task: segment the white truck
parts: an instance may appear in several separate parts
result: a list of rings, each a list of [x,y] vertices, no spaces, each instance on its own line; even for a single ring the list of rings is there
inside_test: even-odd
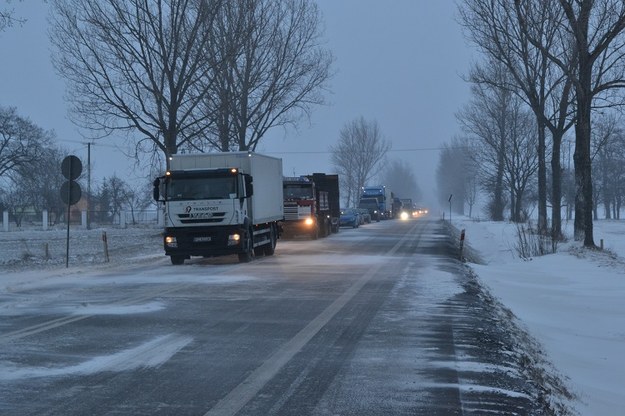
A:
[[[169,256],[173,265],[179,265],[192,256],[210,257],[215,256],[237,254],[240,262],[249,262],[255,256],[273,254],[280,234],[279,221],[283,221],[282,160],[255,153],[238,152],[172,155],[169,170],[154,181],[154,198],[164,204],[165,218],[164,243],[165,254]]]

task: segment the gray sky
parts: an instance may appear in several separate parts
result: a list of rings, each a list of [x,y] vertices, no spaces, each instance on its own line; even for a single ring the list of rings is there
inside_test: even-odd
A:
[[[460,132],[454,115],[469,98],[468,87],[459,76],[466,73],[473,52],[468,47],[455,20],[456,6],[452,0],[318,0],[325,21],[327,45],[334,53],[336,74],[331,83],[332,94],[327,96],[328,106],[315,108],[309,123],[304,119],[297,130],[276,129],[262,140],[256,151],[283,158],[284,174],[306,174],[314,172],[333,172],[328,148],[336,142],[341,128],[350,121],[361,116],[368,120],[376,120],[385,138],[393,143],[388,159],[403,159],[412,166],[427,203],[434,200],[435,172],[439,155],[438,148]],[[55,73],[51,66],[46,17],[48,5],[36,1],[14,2],[10,5],[28,21],[22,26],[11,28],[0,34],[0,49],[3,63],[0,67],[0,106],[16,106],[19,113],[45,129],[56,131],[60,144],[86,162],[86,142],[68,119],[66,105],[63,99],[64,83]],[[92,147],[93,179],[98,180],[114,174],[132,181],[137,175],[133,162],[125,157],[116,146],[124,147],[121,140],[110,140]]]

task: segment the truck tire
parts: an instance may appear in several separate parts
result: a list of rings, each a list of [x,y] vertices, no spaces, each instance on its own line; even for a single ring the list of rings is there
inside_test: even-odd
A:
[[[180,255],[171,255],[170,258],[172,265],[181,265],[184,263],[185,257],[186,256]]]
[[[253,259],[254,255],[253,244],[253,233],[251,229],[246,232],[245,239],[243,247],[245,251],[238,253],[238,257],[240,262],[245,263],[249,262]]]
[[[270,239],[270,243],[263,246],[262,245],[263,251],[265,256],[270,256],[274,254],[276,245],[277,243],[276,237],[276,233],[273,224],[270,229],[269,237]]]
[[[324,233],[323,237],[325,237],[329,236],[332,232],[331,228],[332,228],[330,221],[327,218],[326,221],[324,223]]]
[[[311,232],[310,236],[312,240],[317,240],[319,237],[319,226],[316,222]]]

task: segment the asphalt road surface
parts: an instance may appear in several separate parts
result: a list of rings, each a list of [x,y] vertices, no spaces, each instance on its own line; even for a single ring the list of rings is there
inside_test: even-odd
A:
[[[0,353],[0,414],[5,415],[514,415],[547,414],[542,388],[531,379],[525,352],[504,312],[491,300],[459,260],[456,243],[447,236],[444,222],[418,218],[405,222],[393,220],[369,224],[314,241],[297,240],[279,241],[275,255],[239,265],[235,257],[208,259],[196,258],[174,267],[165,256],[130,263],[97,272],[88,272],[1,294]]]

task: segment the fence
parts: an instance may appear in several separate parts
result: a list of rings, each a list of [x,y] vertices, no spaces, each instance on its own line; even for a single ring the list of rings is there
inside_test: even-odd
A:
[[[123,228],[129,225],[148,225],[159,226],[163,224],[163,216],[160,210],[155,209],[153,210],[144,210],[136,212],[128,211],[123,211],[115,215],[96,211],[89,211],[89,216],[86,211],[73,211],[70,217],[70,226],[78,226],[85,229],[106,226],[113,226]],[[62,217],[57,220],[54,215],[45,210],[40,213],[33,212],[21,214],[19,220],[8,211],[2,211],[0,231],[6,232],[25,229],[38,230],[47,230],[51,228],[57,228],[60,226],[67,226],[66,216]]]

